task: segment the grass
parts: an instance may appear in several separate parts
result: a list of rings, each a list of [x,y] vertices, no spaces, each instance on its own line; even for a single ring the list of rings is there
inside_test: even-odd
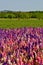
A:
[[[8,28],[15,28],[28,27],[43,27],[43,20],[35,19],[0,19],[0,28],[5,28],[3,29]]]

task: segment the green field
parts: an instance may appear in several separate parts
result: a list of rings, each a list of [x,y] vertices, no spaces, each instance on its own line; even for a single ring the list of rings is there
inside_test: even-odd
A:
[[[0,28],[15,28],[28,27],[43,27],[43,20],[35,19],[0,19]]]

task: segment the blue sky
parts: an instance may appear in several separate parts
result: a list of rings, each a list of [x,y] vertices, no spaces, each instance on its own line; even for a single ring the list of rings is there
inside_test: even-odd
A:
[[[43,0],[0,0],[0,11],[2,10],[6,10],[19,11],[28,11],[39,10],[43,10]]]

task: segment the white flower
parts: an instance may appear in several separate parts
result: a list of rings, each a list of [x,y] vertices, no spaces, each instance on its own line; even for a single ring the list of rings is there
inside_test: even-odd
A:
[[[8,63],[11,65],[11,62],[9,58]]]
[[[2,63],[0,63],[0,65],[2,65]]]
[[[43,50],[42,51],[43,53]]]

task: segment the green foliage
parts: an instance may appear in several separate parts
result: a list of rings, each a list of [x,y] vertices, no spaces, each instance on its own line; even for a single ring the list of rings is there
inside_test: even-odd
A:
[[[12,18],[12,14],[11,16],[9,13],[8,18]]]
[[[8,28],[16,28],[29,27],[43,27],[43,20],[35,19],[0,19],[0,28],[5,28],[3,29]]]
[[[30,18],[36,18],[38,17],[34,14],[32,14]]]
[[[43,11],[34,11],[26,12],[22,12],[18,11],[20,12],[8,11],[1,11],[0,14],[0,18],[24,18],[22,19],[27,18],[32,18],[43,19]]]

